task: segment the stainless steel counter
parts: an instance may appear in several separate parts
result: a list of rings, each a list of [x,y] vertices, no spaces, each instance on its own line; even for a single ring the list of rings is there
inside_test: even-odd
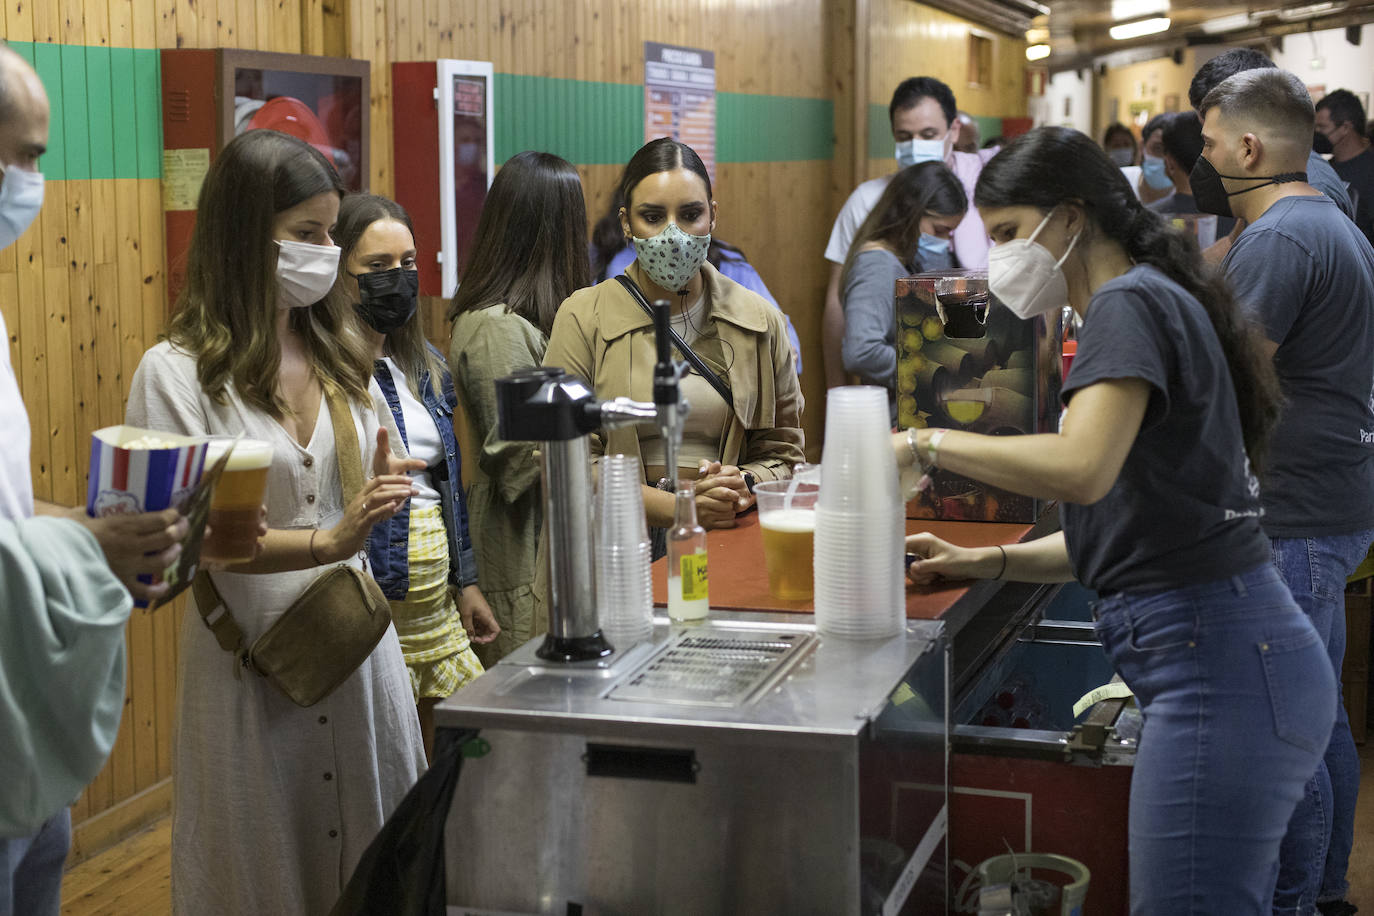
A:
[[[435,710],[439,728],[477,729],[490,751],[466,762],[451,810],[447,835],[449,903],[460,913],[643,913],[882,913],[943,911],[947,785],[949,653],[941,622],[910,621],[904,633],[889,640],[858,642],[820,637],[808,615],[713,612],[712,620],[697,626],[655,626],[653,641],[595,662],[554,667],[536,658],[530,643],[446,701]]]

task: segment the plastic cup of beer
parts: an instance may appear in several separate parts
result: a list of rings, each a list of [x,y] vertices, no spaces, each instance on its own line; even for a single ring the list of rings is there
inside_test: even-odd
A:
[[[207,472],[231,445],[232,449],[224,471],[216,485],[209,516],[210,533],[202,543],[201,558],[224,564],[249,561],[254,558],[261,510],[264,500],[267,475],[273,456],[273,446],[268,442],[252,439],[224,439],[211,441],[205,464]]]
[[[761,482],[755,489],[771,596],[784,600],[807,601],[813,599],[814,587],[813,561],[816,501],[820,491],[819,485],[795,480]]]

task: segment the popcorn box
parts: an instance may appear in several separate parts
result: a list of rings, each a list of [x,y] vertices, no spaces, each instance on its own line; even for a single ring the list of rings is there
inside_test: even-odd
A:
[[[206,440],[120,425],[97,430],[92,434],[91,461],[86,508],[91,517],[144,513],[173,507],[182,510],[202,477],[208,446]],[[153,576],[141,575],[139,580],[148,584],[155,581]],[[135,607],[147,607],[147,601],[135,600]]]
[[[170,507],[182,508],[191,491],[200,480],[208,447],[206,440],[120,425],[97,430],[92,434],[91,461],[86,508],[89,515],[96,517],[157,511]]]

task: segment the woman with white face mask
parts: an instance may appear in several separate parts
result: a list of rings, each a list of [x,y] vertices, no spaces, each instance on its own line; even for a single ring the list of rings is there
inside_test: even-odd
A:
[[[655,348],[652,318],[636,301],[632,287],[650,303],[661,298],[672,303],[672,327],[715,377],[711,380],[693,370],[682,382],[690,406],[677,468],[666,468],[664,444],[651,424],[620,428],[594,442],[593,453],[627,454],[639,458],[646,475],[644,497],[648,524],[659,529],[672,523],[674,502],[671,481],[694,480],[699,521],[706,528],[734,527],[736,514],[752,507],[755,481],[789,478],[793,464],[804,460],[800,422],[802,400],[783,317],[763,299],[720,274],[706,259],[717,211],[706,167],[691,148],[667,137],[644,145],[629,162],[622,177],[622,231],[636,250],[636,260],[618,277],[573,294],[558,310],[543,363],[591,380],[599,398],[624,397],[652,401]]]
[[[964,549],[923,534],[908,539],[912,580],[982,577],[1047,582],[1077,579],[1100,594],[1095,610],[1099,638],[1142,709],[1145,722],[1132,782],[1129,831],[1132,914],[1269,913],[1284,829],[1327,743],[1335,713],[1336,686],[1319,637],[1278,576],[1259,522],[1258,464],[1278,411],[1277,379],[1251,328],[1242,322],[1227,285],[1204,265],[1196,245],[1138,202],[1120,171],[1087,136],[1060,128],[1040,128],[1015,141],[987,165],[974,198],[993,239],[988,279],[993,296],[1024,319],[1070,305],[1082,320],[1076,359],[1064,386],[1065,413],[1059,433],[993,438],[960,431],[914,430],[893,436],[900,464],[963,474],[1015,492],[1060,501],[1062,532],[1036,541],[986,549]]]
[[[126,422],[189,436],[247,436],[273,445],[266,495],[267,534],[259,558],[210,575],[225,608],[251,645],[332,564],[358,565],[371,526],[394,515],[415,491],[406,472],[424,464],[393,459],[374,405],[371,354],[349,313],[351,302],[335,284],[340,254],[330,238],[344,190],[332,166],[311,146],[285,134],[255,129],[236,138],[221,151],[203,182],[183,289],[164,340],[146,353],[133,379]],[[409,679],[395,630],[390,627],[362,665],[321,701],[304,709],[222,649],[192,601],[182,628],[174,757],[175,795],[172,853],[172,895],[177,913],[326,913],[382,823],[424,769],[425,757]],[[362,445],[359,459],[372,475],[347,505],[341,486],[341,449],[334,430]]]

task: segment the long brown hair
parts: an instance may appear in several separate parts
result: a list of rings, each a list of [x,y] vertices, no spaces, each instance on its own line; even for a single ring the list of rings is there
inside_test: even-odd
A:
[[[188,254],[186,283],[165,336],[176,346],[196,357],[198,381],[209,396],[223,404],[230,383],[245,402],[278,419],[291,412],[276,387],[281,352],[277,333],[278,289],[272,227],[277,215],[319,194],[343,194],[344,188],[332,165],[313,147],[296,138],[270,130],[251,130],[235,138],[220,152],[202,184],[195,227]],[[336,289],[311,307],[291,310],[290,327],[301,336],[315,375],[326,390],[338,390],[359,402],[370,403],[371,360],[366,343],[354,326],[345,297]]]
[[[373,223],[384,220],[393,220],[404,225],[414,238],[413,224],[406,210],[393,200],[378,195],[350,194],[343,199],[332,237],[341,250],[339,285],[342,289],[342,277],[349,272],[348,263],[361,237]],[[385,336],[384,352],[395,360],[405,374],[413,395],[420,398],[419,379],[423,372],[429,372],[431,389],[436,396],[440,395],[445,364],[437,357],[425,338],[420,314],[418,310],[406,324]]]
[[[893,177],[867,217],[855,234],[841,272],[841,290],[859,253],[865,244],[878,242],[890,247],[905,265],[917,251],[921,233],[920,222],[924,215],[952,216],[965,214],[968,206],[967,196],[959,180],[947,166],[939,162],[923,162],[902,169]]]
[[[1255,470],[1262,468],[1269,435],[1278,419],[1282,396],[1273,362],[1263,351],[1259,330],[1245,320],[1223,275],[1205,262],[1193,237],[1172,230],[1161,216],[1140,203],[1121,171],[1090,138],[1072,129],[1042,126],[1016,139],[985,165],[975,191],[975,203],[981,207],[1031,206],[1047,214],[1063,202],[1081,206],[1088,216],[1090,230],[1117,242],[1136,264],[1151,264],[1193,296],[1203,306],[1219,339],[1235,392],[1246,451]]]
[[[447,315],[453,321],[462,313],[504,303],[507,310],[524,318],[549,336],[558,307],[573,292],[590,284],[585,201],[578,172],[569,162],[551,153],[524,151],[512,157],[501,168],[491,185],[475,233],[475,240]]]

